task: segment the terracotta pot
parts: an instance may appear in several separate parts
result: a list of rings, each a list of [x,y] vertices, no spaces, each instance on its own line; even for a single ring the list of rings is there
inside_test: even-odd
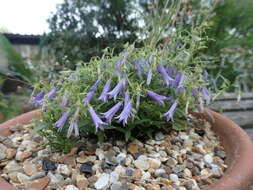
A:
[[[236,124],[232,121],[218,113],[207,109],[204,113],[192,113],[195,117],[203,118],[211,122],[214,131],[220,138],[227,154],[226,164],[228,164],[228,168],[224,176],[214,184],[211,185],[203,190],[248,190],[250,185],[253,181],[253,165],[252,161],[253,155],[253,145],[249,136]],[[28,124],[32,118],[39,117],[39,112],[40,111],[36,110],[31,112],[23,114],[19,116],[0,125],[0,135],[6,135],[6,136],[10,134],[9,127],[18,123],[23,124]],[[12,186],[4,181],[5,180],[0,179],[0,187],[5,190],[15,190]]]

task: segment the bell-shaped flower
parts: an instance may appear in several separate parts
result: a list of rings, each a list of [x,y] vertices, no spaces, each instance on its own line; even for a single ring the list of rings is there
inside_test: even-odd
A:
[[[154,100],[161,105],[164,105],[164,101],[169,99],[168,98],[168,97],[161,95],[158,94],[152,91],[147,91],[147,95],[150,97]]]
[[[203,87],[202,90],[202,94],[204,98],[205,99],[207,104],[209,104],[211,100],[211,98],[208,91],[207,87]]]
[[[109,124],[111,124],[112,119],[114,116],[119,110],[122,104],[122,102],[119,102],[110,109],[108,111],[104,113],[101,114],[104,115],[104,116]]]
[[[132,113],[133,109],[132,107],[132,103],[130,100],[124,108],[120,115],[116,117],[118,120],[118,122],[124,121],[123,122],[124,127],[127,123],[128,118],[134,113]]]
[[[44,93],[41,91],[36,95],[38,96],[34,97],[33,101],[35,105],[35,106],[39,106],[42,105],[42,101],[44,97]]]
[[[183,92],[184,88],[185,89],[184,85],[179,85],[176,89],[176,94],[181,94],[179,93]]]
[[[124,97],[124,107],[127,105],[130,100],[130,94],[127,92],[125,92]]]
[[[90,106],[88,109],[89,112],[95,126],[97,132],[98,129],[103,129],[103,125],[107,125],[107,123],[103,122],[100,118],[96,113],[93,108],[93,107]]]
[[[52,88],[46,95],[46,97],[50,99],[54,98],[54,97],[56,93],[56,88]]]
[[[176,48],[179,49],[181,45],[181,40],[179,40],[178,39]]]
[[[161,75],[165,84],[168,86],[170,83],[171,82],[174,80],[169,76],[164,67],[162,64],[159,64],[157,67],[158,71]]]
[[[149,85],[150,85],[152,78],[152,69],[149,69],[148,73],[147,78],[146,84]]]
[[[174,82],[173,80],[172,85],[174,88],[178,88],[177,87],[182,85],[183,84],[184,76],[182,73],[178,73],[175,77]]]
[[[108,93],[109,97],[113,97],[115,102],[116,100],[116,99],[120,91],[123,89],[126,82],[125,76],[124,78],[120,80],[118,84],[115,86],[113,90]]]
[[[97,99],[104,102],[106,102],[108,101],[108,93],[110,89],[111,83],[110,81],[107,81],[103,88],[102,92],[99,98]]]
[[[61,117],[58,121],[57,120],[55,124],[54,124],[57,129],[58,127],[58,131],[61,131],[67,120],[69,116],[69,112],[67,111],[68,112],[64,112]]]
[[[169,76],[173,77],[176,71],[175,67],[171,66],[169,66],[169,68],[168,66],[166,70]]]
[[[62,98],[62,100],[60,106],[62,107],[66,107],[68,103],[68,99],[66,94],[64,94]]]
[[[78,123],[76,119],[72,119],[70,122],[70,125],[67,132],[67,137],[68,139],[71,135],[74,129],[75,138],[76,137],[80,136],[79,135],[79,132]]]
[[[97,88],[100,82],[100,80],[99,78],[91,88],[89,92],[85,98],[83,99],[83,103],[86,104],[88,104],[91,100],[94,95]]]
[[[163,115],[166,116],[168,122],[169,121],[171,121],[169,120],[174,121],[174,117],[173,119],[174,113],[175,111],[178,103],[175,101],[168,111],[169,112],[167,112]]]

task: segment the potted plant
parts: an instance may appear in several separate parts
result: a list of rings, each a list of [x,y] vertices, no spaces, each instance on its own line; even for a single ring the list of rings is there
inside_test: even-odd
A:
[[[18,146],[16,151],[2,142],[3,172],[2,176],[18,187],[30,189],[60,188],[72,189],[182,189],[235,190],[248,188],[253,177],[253,167],[250,159],[253,154],[253,146],[248,136],[233,122],[217,113],[204,108],[204,104],[210,104],[211,98],[208,88],[208,79],[203,73],[205,62],[201,59],[199,51],[205,47],[205,39],[203,35],[204,25],[193,27],[190,33],[178,30],[171,34],[170,44],[160,45],[159,30],[146,40],[143,47],[138,48],[133,44],[126,44],[121,54],[115,56],[112,50],[106,49],[102,57],[94,57],[87,63],[80,62],[76,70],[63,73],[61,79],[50,84],[42,83],[35,85],[33,103],[41,106],[41,110],[25,114],[0,125],[0,135],[10,135],[10,129],[16,132],[10,136],[11,146]],[[19,131],[18,127],[10,128],[17,123],[28,123],[34,117],[41,118],[32,126]],[[11,151],[16,153],[10,159],[5,160]],[[32,133],[31,129],[39,133],[43,138]],[[8,140],[3,138],[3,142]]]

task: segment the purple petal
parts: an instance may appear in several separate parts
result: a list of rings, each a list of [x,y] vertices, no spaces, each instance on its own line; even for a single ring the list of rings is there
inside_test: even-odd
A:
[[[203,87],[202,90],[202,94],[204,98],[205,99],[207,104],[209,104],[211,99],[210,95],[209,94],[208,89],[205,87]]]
[[[180,48],[181,44],[181,40],[178,40],[177,42],[177,46],[176,46],[178,50]]]
[[[33,100],[33,101],[36,107],[37,106],[42,105],[42,101],[44,97],[44,93],[40,91],[37,95]]]
[[[103,125],[107,125],[106,123],[102,121],[98,115],[96,113],[92,107],[90,106],[88,109],[89,112],[94,124],[96,128],[96,132],[98,129],[103,129]]]
[[[162,64],[159,64],[157,67],[158,71],[161,75],[165,84],[166,84],[167,86],[171,83],[169,82],[174,80],[169,76],[164,67]]]
[[[149,85],[150,85],[152,78],[152,69],[150,69],[148,73],[147,80],[146,84]]]
[[[178,103],[176,102],[173,103],[173,104],[168,111],[169,112],[167,112],[163,115],[167,117],[167,121],[171,121],[169,120],[174,121],[173,117],[174,115],[174,113],[176,109]]]
[[[71,135],[74,129],[75,137],[78,137],[79,135],[79,130],[77,122],[78,121],[74,119],[70,121],[70,125],[67,132],[67,137],[68,139]]]
[[[119,119],[118,122],[124,121],[123,122],[124,127],[126,123],[127,124],[128,117],[129,118],[132,114],[132,103],[130,100],[128,103],[124,108],[120,115],[115,118]]]
[[[122,78],[116,86],[115,86],[113,90],[108,93],[109,96],[114,98],[114,101],[116,101],[116,99],[119,93],[122,89],[123,89],[125,82],[126,84],[125,79],[124,77],[123,80]]]
[[[91,100],[94,95],[97,88],[100,82],[100,80],[99,78],[91,88],[89,93],[87,95],[83,100],[84,105],[85,104],[88,104]]]
[[[54,98],[56,92],[56,88],[52,88],[48,93],[46,96],[50,99]]]
[[[176,79],[172,82],[172,86],[175,88],[176,88],[181,85],[182,85],[184,79],[184,75],[182,73],[178,73],[175,78]]]
[[[58,121],[57,120],[55,124],[54,124],[57,129],[58,127],[58,131],[61,131],[67,120],[69,116],[69,112],[67,111],[68,112],[64,112],[61,117]]]
[[[108,101],[108,93],[110,89],[111,83],[110,81],[107,81],[103,88],[102,92],[99,98],[97,99],[104,102],[106,102]]]
[[[169,99],[168,98],[168,97],[161,95],[158,94],[152,91],[147,91],[147,95],[157,102],[161,105],[164,105],[164,101]]]
[[[173,77],[176,71],[175,67],[171,66],[170,65],[167,69],[167,71],[168,75],[172,77],[172,75]]]
[[[104,115],[105,119],[106,117],[107,122],[111,124],[111,121],[113,117],[118,111],[120,108],[122,104],[122,102],[119,102],[110,109],[106,112],[101,114]]]

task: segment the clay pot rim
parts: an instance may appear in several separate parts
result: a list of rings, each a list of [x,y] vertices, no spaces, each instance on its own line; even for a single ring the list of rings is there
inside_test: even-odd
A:
[[[196,117],[205,119],[212,123],[212,127],[216,134],[221,137],[221,140],[227,154],[227,160],[228,168],[224,176],[220,179],[214,184],[212,184],[203,190],[247,190],[253,180],[253,166],[252,162],[253,152],[253,144],[250,138],[244,130],[240,128],[237,124],[220,114],[208,109],[206,109],[204,113],[191,113]],[[40,110],[35,110],[30,112],[20,115],[10,120],[0,124],[0,135],[7,136],[11,134],[9,128],[16,124],[29,124],[32,119],[40,117]],[[15,190],[15,188],[4,180],[0,178],[0,187],[4,187],[5,190]],[[230,148],[233,147],[233,149]]]

